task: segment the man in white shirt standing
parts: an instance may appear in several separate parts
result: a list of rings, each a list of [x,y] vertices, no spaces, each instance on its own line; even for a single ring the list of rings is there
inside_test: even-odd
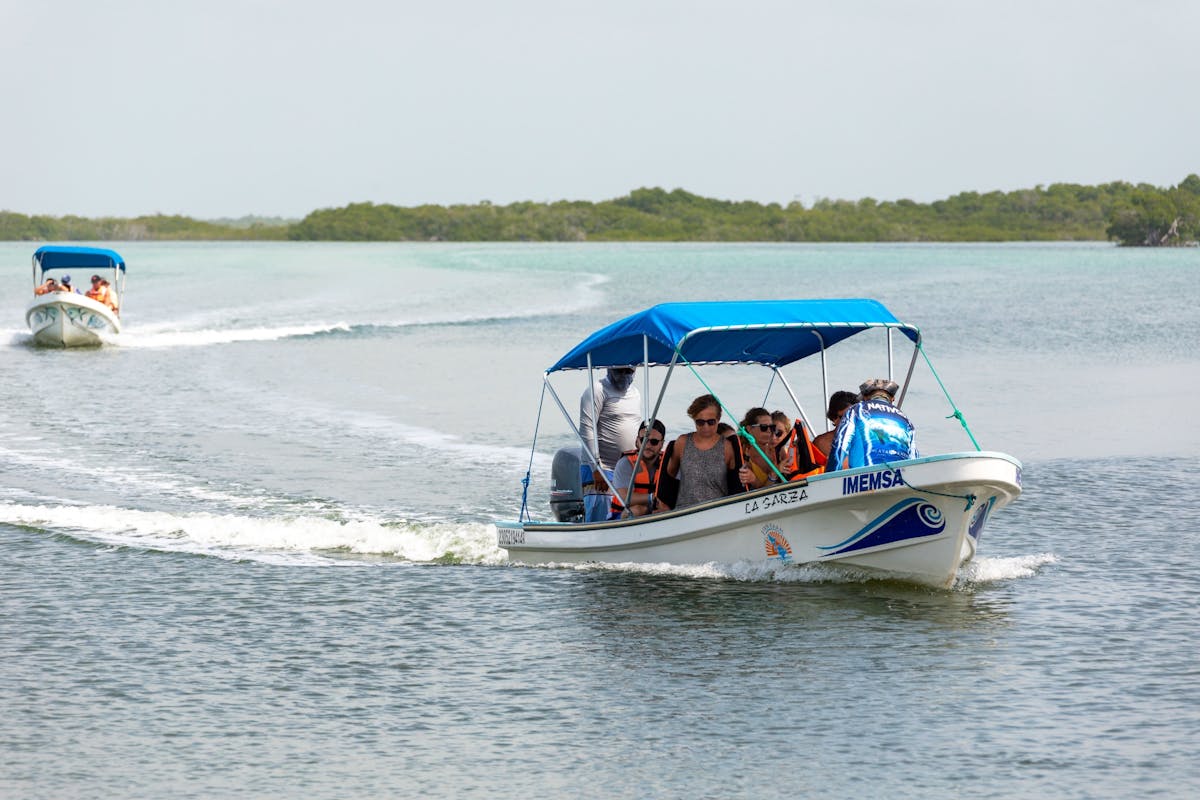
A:
[[[580,402],[580,432],[589,449],[595,449],[603,469],[603,475],[594,475],[589,459],[585,459],[581,466],[586,522],[607,519],[611,498],[609,490],[614,468],[624,452],[633,449],[643,412],[641,393],[633,383],[635,368],[631,366],[608,368],[604,377],[583,392]]]
[[[605,471],[610,473],[624,452],[633,448],[639,426],[643,419],[643,406],[640,392],[633,382],[635,367],[613,367],[607,369],[606,375],[583,392],[580,403],[580,432],[589,447],[598,447],[597,455]]]

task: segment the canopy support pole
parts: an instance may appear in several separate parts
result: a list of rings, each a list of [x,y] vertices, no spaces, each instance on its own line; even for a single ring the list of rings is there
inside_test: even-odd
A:
[[[820,357],[823,393],[822,398],[822,408],[825,409],[830,396],[826,355],[826,349],[824,340],[820,333],[814,330],[810,332],[818,339],[820,346]],[[826,432],[830,431],[830,421],[827,415],[823,411],[822,415],[825,419]]]
[[[665,397],[666,390],[677,362],[678,354],[675,354],[668,366],[668,370],[657,398],[653,412],[646,417],[646,435],[635,460],[629,484],[626,488],[626,496],[631,496],[633,485],[636,480],[637,471],[644,457],[645,441],[654,431],[649,422],[658,418],[658,413]],[[645,382],[646,390],[644,401],[648,405],[649,387],[648,373],[649,369],[649,360],[647,340],[644,336],[644,369],[647,373]],[[627,504],[621,499],[620,494],[616,492],[615,496],[619,504],[627,509]],[[651,494],[649,498],[652,511],[654,509],[655,495]],[[665,440],[662,446],[665,450]]]
[[[803,406],[797,398],[790,384],[782,373],[776,366],[772,368],[795,405],[802,421],[812,431],[812,425],[804,410]]]
[[[887,376],[889,380],[894,380],[893,344],[893,328],[886,328],[886,335],[887,365],[888,369]]]
[[[920,344],[920,335],[914,347],[912,358],[902,387],[896,404],[897,408],[901,408],[913,375],[918,356],[921,351]]]
[[[549,372],[544,377],[544,384],[549,390],[550,395],[559,409],[587,456],[590,464],[598,471],[603,472],[597,454],[593,453],[582,433],[576,425],[571,415],[567,410],[549,380]]]
[[[595,381],[591,354],[590,351],[587,355],[588,383],[589,402],[591,410],[592,430],[592,441],[585,444],[585,448],[598,454],[599,409],[597,407],[595,393]],[[577,431],[578,438],[583,439],[582,433]],[[564,415],[570,420],[570,416],[564,411]]]

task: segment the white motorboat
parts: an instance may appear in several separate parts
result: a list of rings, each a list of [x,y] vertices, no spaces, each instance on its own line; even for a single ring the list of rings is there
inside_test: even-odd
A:
[[[106,335],[121,333],[119,307],[114,299],[124,296],[126,265],[121,256],[113,250],[85,247],[44,246],[33,254],[34,298],[26,308],[26,319],[36,344],[59,347],[94,346],[102,344]],[[108,281],[111,304],[94,299],[73,289],[63,290],[61,280],[72,271],[97,275]]]
[[[642,364],[649,398],[650,370],[659,366],[667,371],[653,411],[647,407],[646,418],[656,418],[674,368],[724,364],[758,364],[785,387],[806,425],[809,420],[780,368],[819,354],[824,378],[826,350],[848,337],[870,330],[884,330],[890,371],[893,334],[905,336],[915,347],[897,399],[902,405],[921,347],[920,329],[900,322],[875,300],[760,301],[662,304],[619,321],[589,336],[546,371],[542,383],[579,439],[579,445],[560,449],[555,455],[550,497],[554,520],[533,520],[528,507],[529,474],[519,520],[497,523],[498,544],[513,561],[524,563],[577,563],[581,562],[701,564],[752,561],[833,563],[941,587],[952,585],[961,565],[973,558],[987,520],[1021,493],[1021,462],[1006,454],[979,450],[921,457],[879,465],[827,472],[663,513],[599,522],[584,522],[580,467],[599,469],[594,442],[585,442],[550,382],[561,371]]]

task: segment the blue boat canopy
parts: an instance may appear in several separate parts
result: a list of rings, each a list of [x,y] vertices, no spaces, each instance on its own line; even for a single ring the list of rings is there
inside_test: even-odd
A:
[[[43,246],[35,252],[33,258],[43,272],[62,269],[79,269],[83,270],[104,269],[118,269],[123,272],[127,269],[124,260],[119,254],[112,250],[99,248],[64,246]]]
[[[782,366],[815,354],[851,336],[869,329],[897,328],[916,344],[920,341],[919,328],[899,322],[880,302],[869,299],[724,301],[660,304],[618,321],[592,334],[560,359],[547,372],[587,368],[589,352],[594,368],[643,364],[647,346],[649,365],[670,364],[676,350],[691,363],[755,363],[771,366]]]

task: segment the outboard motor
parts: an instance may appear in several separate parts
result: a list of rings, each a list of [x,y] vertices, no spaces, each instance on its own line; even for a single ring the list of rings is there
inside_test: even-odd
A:
[[[554,455],[552,465],[550,503],[555,519],[560,522],[583,522],[585,513],[582,485],[581,466],[583,461],[581,449],[577,446],[560,448]]]

